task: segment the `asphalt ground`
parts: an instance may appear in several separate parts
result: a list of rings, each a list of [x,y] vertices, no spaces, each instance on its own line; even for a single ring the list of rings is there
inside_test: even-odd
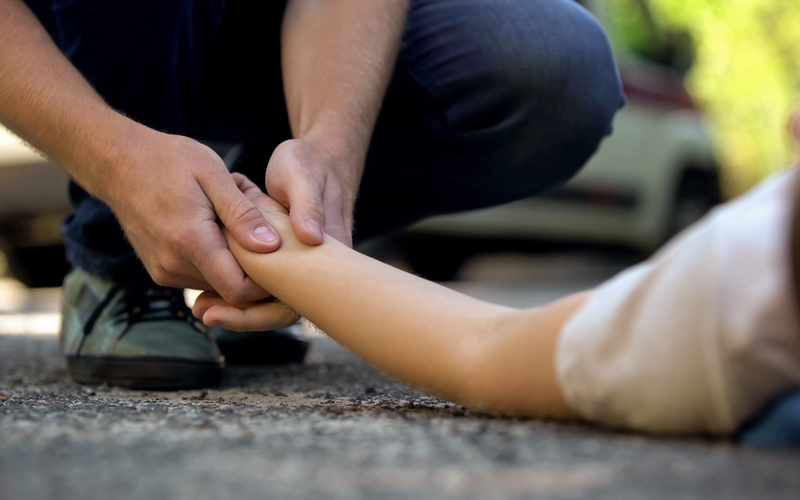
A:
[[[495,418],[419,393],[380,374],[326,337],[317,336],[306,364],[285,366],[229,367],[220,388],[171,392],[143,392],[103,386],[78,386],[69,381],[56,336],[35,328],[24,334],[0,333],[0,499],[263,499],[538,498],[658,499],[663,498],[800,498],[800,452],[751,450],[726,440],[711,440],[700,437],[662,438],[603,429],[586,424]],[[452,284],[466,293],[512,305],[538,304],[592,284],[615,272],[620,263],[579,264],[558,256],[531,264],[522,257],[506,256],[488,266],[473,265],[466,282]],[[0,312],[0,317],[27,311],[48,312],[57,300],[57,289],[30,294],[13,309]]]

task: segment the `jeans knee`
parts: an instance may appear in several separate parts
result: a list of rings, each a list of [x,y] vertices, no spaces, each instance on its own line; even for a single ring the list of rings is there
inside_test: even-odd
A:
[[[546,61],[551,64],[549,69],[556,77],[549,81],[550,87],[541,91],[548,95],[560,109],[562,120],[562,126],[579,134],[588,134],[598,142],[611,131],[611,122],[617,110],[624,105],[625,99],[617,67],[607,35],[598,21],[581,7],[576,5],[572,15],[566,16],[571,29],[558,40],[552,41],[553,55]]]
[[[570,1],[545,1],[549,11],[545,16],[552,16],[554,29],[548,29],[532,34],[527,47],[514,47],[499,64],[498,74],[502,73],[511,93],[510,97],[518,106],[537,118],[546,120],[551,127],[560,128],[563,133],[594,137],[596,142],[609,133],[614,114],[625,102],[619,75],[609,41],[604,30],[598,21],[580,6]]]
[[[446,114],[451,131],[468,132],[482,130],[510,121],[529,118],[548,123],[549,127],[568,126],[576,132],[600,130],[600,138],[609,131],[611,119],[624,100],[614,58],[605,32],[594,17],[572,0],[530,0],[523,2],[508,0],[495,0],[490,2],[468,3],[457,12],[458,21],[451,21],[446,26],[456,32],[449,37],[459,40],[458,56],[465,62],[454,67],[455,79],[449,73],[439,80],[447,83],[439,86],[452,102]]]
[[[494,130],[502,131],[498,138],[506,150],[514,151],[514,155],[507,156],[509,173],[517,179],[518,195],[532,194],[550,186],[564,182],[574,175],[596,150],[603,138],[610,133],[612,119],[625,100],[614,57],[605,31],[595,18],[574,2],[561,0],[532,1],[528,11],[537,21],[524,36],[518,36],[501,49],[497,49],[491,62],[492,90],[485,91],[495,97],[494,101],[503,112],[503,122],[496,121]]]

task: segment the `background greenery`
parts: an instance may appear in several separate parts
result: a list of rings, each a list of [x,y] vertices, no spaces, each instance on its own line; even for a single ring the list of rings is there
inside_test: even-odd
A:
[[[617,36],[631,49],[652,59],[670,62],[677,70],[688,71],[686,77],[688,90],[706,111],[717,148],[717,156],[723,167],[725,187],[729,194],[735,194],[748,188],[772,172],[785,166],[796,159],[795,145],[787,131],[787,117],[797,107],[800,94],[800,0],[648,0],[609,0],[609,19]]]

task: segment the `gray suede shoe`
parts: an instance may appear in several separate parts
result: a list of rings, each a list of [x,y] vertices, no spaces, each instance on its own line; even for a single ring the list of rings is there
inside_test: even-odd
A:
[[[66,276],[63,287],[62,326],[60,337],[61,350],[66,357],[70,375],[75,382],[83,384],[107,384],[132,388],[169,390],[207,387],[219,384],[224,366],[224,360],[213,338],[202,324],[193,317],[184,300],[182,290],[156,287],[131,287],[105,280],[77,267]]]

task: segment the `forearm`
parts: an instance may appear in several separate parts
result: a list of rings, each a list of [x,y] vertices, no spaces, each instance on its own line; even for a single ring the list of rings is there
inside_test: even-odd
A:
[[[232,243],[232,251],[249,276],[258,283],[269,286],[269,291],[372,365],[407,384],[472,407],[497,413],[528,416],[575,417],[564,401],[555,379],[554,360],[555,346],[561,326],[586,297],[577,296],[544,309],[520,311],[480,301],[395,269],[351,250],[330,237],[319,247],[307,246],[292,236],[288,224],[272,221],[283,235],[283,247],[271,256],[248,253]]]
[[[72,176],[96,194],[101,191],[99,179],[106,175],[107,167],[120,152],[113,146],[115,137],[130,137],[135,123],[110,108],[63,55],[35,17],[20,0],[0,0],[0,107],[0,122],[68,170]]]
[[[388,0],[377,2],[358,0],[290,0],[284,18],[282,34],[282,52],[284,87],[291,126],[294,137],[308,139],[323,146],[329,153],[338,157],[349,175],[348,181],[357,187],[371,134],[394,66],[408,7],[408,0]]]
[[[494,322],[514,311],[504,307],[488,304],[456,293],[438,285],[417,278],[359,254],[327,235],[325,243],[317,248],[296,242],[283,242],[283,247],[268,260],[232,245],[232,251],[251,278],[271,285],[270,292],[368,362],[406,383],[451,397],[460,392],[460,385],[468,369],[463,362],[477,346],[479,335],[472,332],[486,332],[492,328]],[[282,227],[278,230],[285,235],[288,228]]]

